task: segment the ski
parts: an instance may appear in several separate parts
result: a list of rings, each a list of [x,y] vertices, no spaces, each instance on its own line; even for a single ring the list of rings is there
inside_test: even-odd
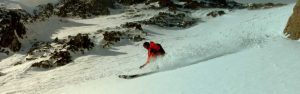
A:
[[[128,75],[121,75],[117,76],[120,78],[127,79],[132,79],[143,76],[149,75],[157,72],[147,72],[145,73],[136,74]]]

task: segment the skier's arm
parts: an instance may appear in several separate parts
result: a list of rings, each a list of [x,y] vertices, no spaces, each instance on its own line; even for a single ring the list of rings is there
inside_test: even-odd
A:
[[[154,52],[152,51],[148,51],[148,55],[146,63],[139,67],[142,68],[148,64],[149,64],[154,55]]]
[[[154,56],[155,50],[154,49],[150,49],[152,50],[148,51],[148,57],[146,62],[145,65],[150,63],[151,60]]]

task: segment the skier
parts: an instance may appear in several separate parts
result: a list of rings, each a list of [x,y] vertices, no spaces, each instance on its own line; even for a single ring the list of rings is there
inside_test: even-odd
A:
[[[150,63],[150,61],[154,60],[155,59],[159,56],[164,56],[165,54],[165,52],[161,45],[152,41],[151,40],[149,44],[149,42],[145,42],[143,45],[144,48],[148,50],[148,55],[146,63],[141,66],[140,65],[140,69],[144,67],[145,66]]]

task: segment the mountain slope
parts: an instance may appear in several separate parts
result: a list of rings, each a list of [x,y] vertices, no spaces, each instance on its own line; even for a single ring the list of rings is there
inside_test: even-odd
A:
[[[284,38],[282,32],[288,19],[291,14],[294,5],[289,5],[283,7],[265,10],[250,11],[246,10],[242,10],[214,19],[208,21],[186,30],[166,30],[148,27],[159,34],[150,38],[156,41],[161,42],[165,45],[168,55],[162,59],[158,60],[159,66],[162,70],[161,72],[131,80],[125,80],[119,79],[114,75],[96,80],[89,81],[76,85],[70,85],[63,88],[52,90],[47,93],[51,93],[68,94],[84,94],[82,93],[95,94],[101,93],[108,94],[118,94],[122,93],[127,94],[197,94],[205,93],[214,94],[296,94],[300,93],[297,89],[300,87],[298,79],[300,64],[298,64],[300,51],[295,49],[300,49],[300,44],[296,41],[292,41]],[[166,35],[167,32],[172,32],[173,34]],[[131,62],[126,60],[122,62]],[[125,67],[121,65],[119,67]]]
[[[147,66],[142,70],[137,68],[144,63],[146,58],[146,51],[142,46],[143,42],[133,42],[126,40],[122,40],[110,49],[104,49],[99,45],[104,37],[96,34],[99,29],[112,28],[128,22],[143,20],[148,19],[159,13],[168,11],[167,9],[153,10],[143,10],[144,5],[129,6],[129,12],[119,13],[107,16],[101,16],[89,19],[80,19],[52,17],[47,21],[28,24],[29,36],[28,40],[35,39],[45,41],[50,41],[55,38],[63,39],[71,35],[75,35],[79,33],[88,33],[93,36],[93,40],[97,46],[91,50],[82,55],[76,54],[73,58],[73,62],[64,66],[48,70],[32,68],[31,65],[36,61],[31,61],[18,65],[14,65],[26,57],[23,52],[17,53],[5,59],[0,62],[0,71],[6,75],[0,77],[0,94],[59,94],[63,93],[70,94],[94,94],[102,93],[106,94],[133,93],[137,94],[144,93],[203,93],[212,93],[217,94],[224,93],[228,94],[237,93],[258,93],[262,94],[274,92],[280,94],[286,93],[290,94],[299,93],[293,89],[299,87],[297,83],[293,84],[298,77],[289,72],[297,71],[298,64],[294,62],[299,60],[296,56],[300,53],[291,49],[299,49],[298,41],[291,41],[284,38],[282,32],[291,13],[293,5],[264,10],[225,10],[227,14],[218,18],[207,17],[206,14],[215,10],[223,10],[225,9],[203,9],[191,12],[191,16],[203,20],[194,26],[188,29],[174,28],[165,28],[149,25],[143,25],[144,31],[148,33],[146,42],[152,40],[159,43],[163,46],[167,53],[165,57],[161,58]],[[160,68],[160,72],[152,75],[146,76],[131,80],[124,80],[116,77],[120,74],[131,74],[152,71],[158,67]],[[27,43],[24,48],[32,46]],[[19,2],[20,0],[9,0]],[[23,40],[30,43],[32,41]],[[140,83],[143,83],[141,87]],[[277,89],[273,91],[269,90]],[[132,16],[139,15],[136,17]]]

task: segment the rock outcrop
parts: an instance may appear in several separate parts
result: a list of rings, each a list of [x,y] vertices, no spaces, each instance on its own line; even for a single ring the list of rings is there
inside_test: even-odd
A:
[[[0,9],[0,47],[1,49],[5,48],[9,48],[11,51],[15,52],[19,51],[21,47],[21,43],[20,43],[19,39],[23,38],[26,33],[26,28],[24,25],[25,22],[28,21],[28,14],[21,10],[14,10]]]
[[[129,40],[133,42],[138,42],[144,40],[145,40],[146,33],[145,33],[142,31],[138,29],[132,30],[134,29],[129,28],[127,29],[126,29],[119,31],[105,31],[101,30],[99,31],[104,32],[103,35],[104,36],[103,41],[103,46],[101,47],[106,48],[108,48],[122,40]]]
[[[33,64],[32,67],[35,67],[48,69],[56,67],[63,66],[71,62],[72,60],[71,61],[71,56],[69,52],[67,51],[62,51],[56,52],[55,50],[55,52],[50,55],[52,55],[49,60],[44,60]]]
[[[108,15],[110,14],[109,7],[114,7],[114,1],[110,0],[61,0],[59,3],[55,4],[48,3],[48,4],[43,5],[39,5],[37,10],[34,10],[34,15],[35,19],[43,20],[53,15],[57,15],[61,17],[74,17],[89,18],[95,16],[104,15]]]
[[[284,31],[285,34],[289,36],[287,37],[294,40],[298,40],[300,37],[300,0],[298,0],[296,5],[295,6],[293,10],[293,13],[289,19],[289,20],[286,27]]]
[[[63,0],[57,5],[56,6],[59,11],[58,11],[57,15],[64,17],[73,16],[78,16],[83,18],[92,17],[94,15],[107,15],[111,13],[109,11],[107,5],[103,4],[105,3],[103,2],[107,0]]]
[[[146,2],[148,0],[118,0],[117,2],[121,4],[128,5],[137,4]]]
[[[144,21],[140,21],[140,23],[147,24],[156,25],[162,27],[177,27],[186,28],[191,26],[197,22],[197,19],[194,19],[183,13],[173,14],[162,12],[159,13],[159,14],[149,19]]]
[[[207,14],[207,16],[215,17],[225,15],[223,14],[227,14],[225,12],[221,10],[222,11],[213,11]]]
[[[237,9],[241,9],[246,8],[246,6],[240,3],[234,1],[218,0],[208,0],[204,1],[204,0],[203,1],[191,0],[180,0],[178,1],[185,2],[185,5],[184,3],[183,8],[189,9],[193,9],[195,10],[201,8],[222,8]]]
[[[266,9],[277,7],[283,6],[287,4],[276,3],[278,4],[272,3],[263,3],[265,4],[261,3],[251,3],[249,4],[248,4],[247,8],[250,10]]]
[[[85,50],[89,50],[93,48],[94,47],[94,43],[91,40],[87,34],[79,34],[75,36],[69,36],[68,39],[62,39],[64,40],[56,39],[54,41],[48,42],[38,42],[34,43],[32,47],[28,52],[27,56],[26,57],[26,61],[30,61],[38,59],[42,60],[33,64],[32,67],[47,68],[45,69],[53,68],[65,65],[71,62],[72,61],[71,56],[72,58],[71,52],[75,53],[77,52],[81,52],[83,55]]]
[[[67,46],[67,50],[69,50],[73,52],[80,51],[83,53],[84,53],[84,49],[90,50],[91,49],[94,47],[94,44],[89,37],[88,34],[82,34],[80,33],[75,36],[69,36],[69,40],[67,40],[67,42],[65,46]]]

